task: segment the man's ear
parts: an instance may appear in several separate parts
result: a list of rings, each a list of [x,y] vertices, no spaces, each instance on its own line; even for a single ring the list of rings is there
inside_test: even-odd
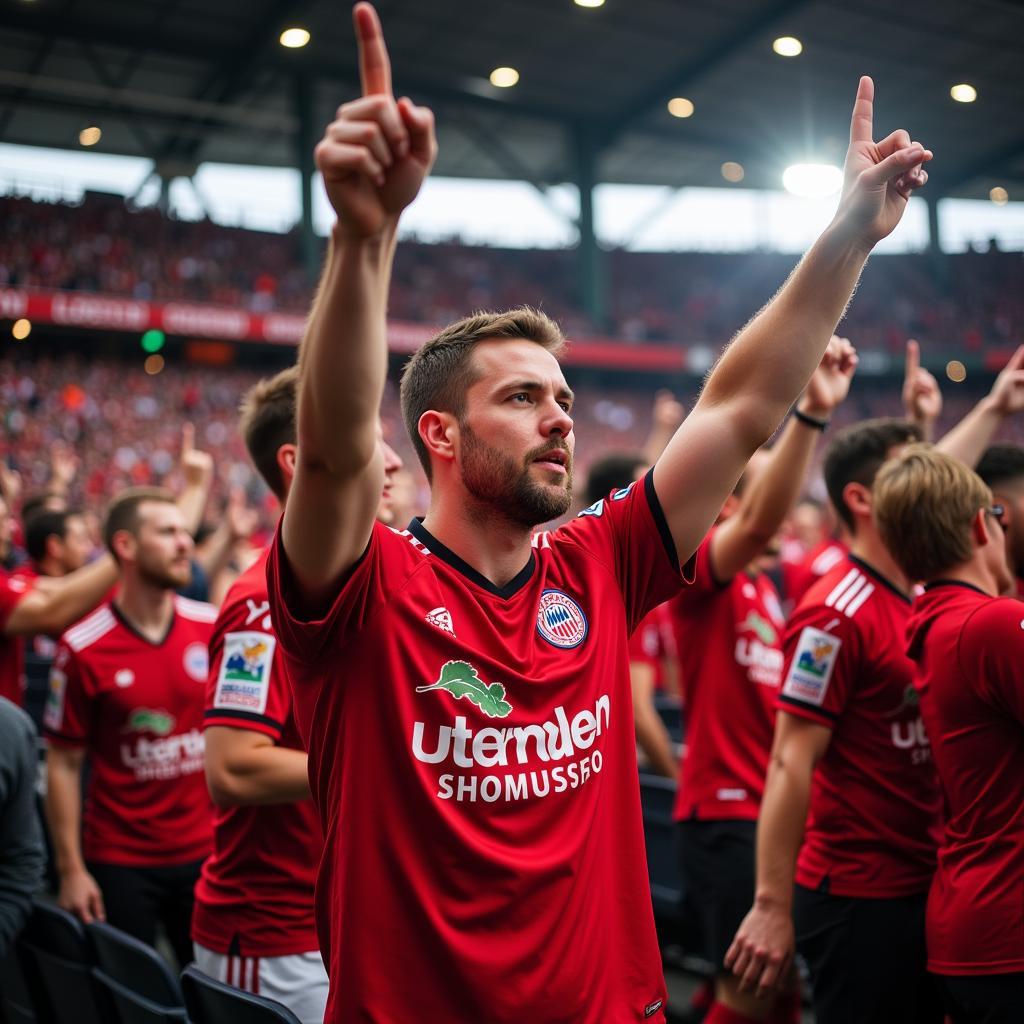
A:
[[[1000,527],[989,520],[987,513],[985,509],[979,509],[973,518],[971,524],[971,533],[974,544],[978,547],[982,547],[990,543],[991,537],[991,530],[995,528],[999,529]]]
[[[456,448],[459,437],[459,429],[457,419],[451,413],[428,410],[422,414],[418,422],[418,433],[432,459],[453,462],[456,456]]]
[[[873,499],[871,489],[857,482],[850,482],[845,485],[842,492],[843,499],[845,504],[855,519],[870,519],[872,515]]]
[[[296,465],[297,446],[291,443],[287,443],[280,446],[276,453],[276,463],[284,479],[287,489],[290,485],[294,477]]]

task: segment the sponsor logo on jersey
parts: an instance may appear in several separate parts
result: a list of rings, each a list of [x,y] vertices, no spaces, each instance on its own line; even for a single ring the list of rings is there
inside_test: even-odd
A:
[[[748,631],[753,632],[763,644],[776,644],[778,640],[778,633],[772,624],[762,617],[755,610],[750,610],[745,619],[737,628],[739,632]]]
[[[434,609],[427,613],[425,617],[426,621],[432,625],[453,636],[456,635],[454,630],[452,617],[447,608],[442,606]]]
[[[230,709],[260,714],[265,712],[269,691],[269,685],[276,639],[273,635],[256,631],[245,631],[225,634],[223,654],[213,702],[215,708]]]
[[[778,634],[772,623],[751,609],[743,622],[738,624],[734,656],[737,664],[745,668],[749,681],[778,689],[780,682],[785,659],[778,645],[779,641]]]
[[[246,599],[247,611],[247,616],[245,625],[250,626],[258,619],[262,618],[261,627],[263,630],[268,631],[272,628],[271,619],[269,612],[269,601],[260,602],[259,604],[251,599]]]
[[[170,734],[173,730],[176,719],[164,709],[137,708],[131,711],[122,731],[148,731],[162,737]]]
[[[550,644],[561,649],[573,649],[583,644],[588,632],[588,620],[576,602],[561,591],[550,589],[544,591],[541,596],[538,609],[537,630],[541,637]]]
[[[206,643],[194,642],[185,649],[183,660],[183,665],[186,672],[192,679],[198,682],[205,682],[209,673],[208,651]]]
[[[415,692],[424,693],[436,690],[444,690],[457,700],[464,699],[475,705],[487,716],[493,718],[504,718],[512,712],[513,706],[505,700],[505,688],[502,684],[495,682],[487,684],[481,680],[475,668],[466,661],[449,661],[442,666],[439,678],[432,685],[417,687]]]
[[[891,711],[886,713],[886,717],[893,717],[903,714],[906,710],[918,708],[920,702],[919,695],[913,684],[908,684],[902,693],[900,703]]]
[[[124,743],[120,746],[122,763],[134,773],[136,781],[167,780],[204,771],[204,736],[200,730],[194,728],[187,733],[169,736],[154,740],[139,736],[132,744]]]
[[[579,514],[579,517],[591,516],[594,517],[599,517],[603,515],[605,499],[600,499],[587,508],[583,509]]]
[[[660,1010],[663,1004],[663,1000],[659,999],[647,1005],[644,1009],[644,1015],[645,1019],[652,1017],[656,1013]]]
[[[46,728],[56,731],[61,729],[63,722],[67,677],[65,673],[54,666],[49,673],[49,688],[43,718],[43,723]]]
[[[133,670],[129,668],[125,668],[117,671],[114,676],[115,685],[121,688],[129,688],[135,681],[135,675]]]
[[[621,501],[628,497],[636,483],[632,483],[624,488],[617,490],[612,496],[612,501]]]
[[[803,702],[820,706],[823,704],[841,642],[839,638],[808,626],[801,633],[796,652],[783,688],[783,694]]]

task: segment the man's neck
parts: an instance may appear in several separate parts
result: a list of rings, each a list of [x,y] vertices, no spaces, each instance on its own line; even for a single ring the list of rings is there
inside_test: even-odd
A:
[[[114,602],[119,611],[135,630],[153,642],[161,642],[166,635],[174,615],[174,591],[143,581],[130,572],[123,575],[120,591]]]
[[[856,532],[851,543],[850,554],[864,561],[891,583],[907,595],[911,596],[914,581],[910,580],[889,553],[873,526],[862,526]]]
[[[502,587],[515,578],[528,562],[531,555],[533,531],[473,503],[448,501],[435,497],[423,522],[424,528],[446,547],[497,587]]]
[[[971,560],[941,574],[939,579],[964,583],[974,587],[993,597],[998,597],[1000,594],[998,581],[979,558],[972,558]]]

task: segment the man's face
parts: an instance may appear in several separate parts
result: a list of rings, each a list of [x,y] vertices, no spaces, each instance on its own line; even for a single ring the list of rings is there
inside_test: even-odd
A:
[[[393,525],[395,518],[395,506],[393,499],[392,491],[396,474],[402,469],[403,463],[396,451],[384,440],[382,431],[378,432],[378,442],[381,448],[384,462],[384,483],[377,513],[377,519],[386,525]]]
[[[528,529],[566,514],[572,499],[572,463],[575,440],[570,412],[573,397],[556,359],[538,344],[524,340],[509,341],[486,341],[477,345],[473,353],[474,382],[467,391],[465,411],[458,422],[460,443],[457,456],[464,486],[481,507],[489,509]]]
[[[92,546],[86,522],[82,516],[74,515],[68,517],[65,521],[65,534],[61,542],[59,559],[61,568],[64,574],[73,572],[85,565],[92,550]]]
[[[790,524],[794,538],[807,550],[813,549],[825,539],[827,527],[824,514],[820,508],[805,501],[796,506],[790,518]]]
[[[134,540],[134,561],[140,577],[149,584],[170,589],[187,586],[191,580],[191,559],[194,543],[186,528],[183,515],[176,505],[168,502],[145,501],[138,507],[139,523]]]
[[[994,499],[996,503],[1003,505],[1006,510],[1005,520],[1007,524],[1006,543],[1006,559],[1012,572],[1019,577],[1024,575],[1024,482],[1018,487],[998,488],[994,490]]]

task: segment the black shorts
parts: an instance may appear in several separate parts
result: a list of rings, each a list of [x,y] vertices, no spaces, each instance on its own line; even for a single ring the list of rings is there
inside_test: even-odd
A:
[[[947,1011],[954,1024],[1018,1024],[1024,1017],[1024,973],[963,976],[937,975],[944,997]]]
[[[742,820],[699,821],[687,820],[678,823],[680,865],[687,899],[699,924],[701,939],[701,953],[720,971],[724,971],[724,957],[740,925],[752,906],[755,884],[755,822]]]
[[[796,885],[794,907],[797,949],[807,964],[811,977],[816,1024],[942,1024],[944,1015],[938,987],[926,970],[925,917],[926,894],[890,899],[873,899],[837,896]]]

